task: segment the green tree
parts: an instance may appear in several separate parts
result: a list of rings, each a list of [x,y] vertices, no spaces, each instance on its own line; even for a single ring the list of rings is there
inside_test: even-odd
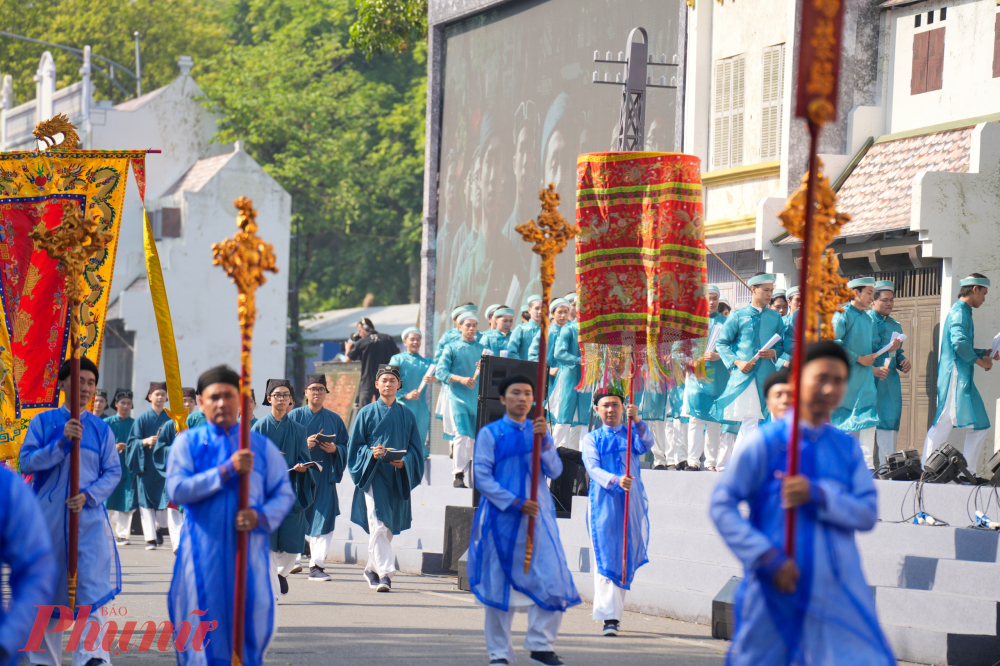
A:
[[[426,0],[357,0],[358,19],[350,29],[351,45],[368,58],[386,53],[401,52],[411,49],[415,44],[426,40],[428,4]]]
[[[47,3],[0,0],[0,15],[4,16],[4,31],[82,50],[88,44],[93,54],[113,60],[131,71],[135,71],[135,45],[133,33],[139,31],[143,91],[147,92],[167,84],[177,76],[177,59],[181,54],[194,56],[196,77],[202,72],[201,63],[224,46],[225,29],[219,3],[208,0],[104,0],[98,3],[87,0],[54,0]],[[81,59],[66,51],[0,35],[0,73],[12,75],[16,100],[21,103],[35,98],[34,76],[42,53],[47,50],[51,52],[57,68],[57,87],[64,87],[80,79]],[[116,69],[116,79],[125,91],[114,86],[108,78],[95,69],[92,73],[96,98],[120,102],[135,96],[135,80]],[[107,64],[95,59],[92,64],[107,71]]]

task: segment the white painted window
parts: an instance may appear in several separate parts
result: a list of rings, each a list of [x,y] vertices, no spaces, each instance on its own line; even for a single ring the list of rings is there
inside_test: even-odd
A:
[[[743,137],[745,82],[745,54],[716,61],[715,75],[715,107],[713,115],[712,158],[712,170],[743,165]]]
[[[761,161],[769,161],[779,159],[781,151],[781,133],[784,56],[785,44],[779,44],[764,48],[763,57],[763,76],[760,157]]]

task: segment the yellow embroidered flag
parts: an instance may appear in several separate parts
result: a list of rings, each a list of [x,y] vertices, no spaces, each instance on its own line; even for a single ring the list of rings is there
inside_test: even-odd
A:
[[[91,291],[81,306],[81,345],[85,356],[99,366],[105,319],[116,254],[126,182],[130,161],[137,170],[135,177],[139,180],[146,151],[71,150],[0,153],[0,459],[16,458],[30,419],[38,412],[58,406],[57,374],[60,363],[68,356],[69,320],[64,281],[57,263],[35,248],[29,235],[39,224],[51,229],[61,222],[63,201],[76,201],[100,221],[101,229],[113,235],[105,251],[92,258],[84,277]]]

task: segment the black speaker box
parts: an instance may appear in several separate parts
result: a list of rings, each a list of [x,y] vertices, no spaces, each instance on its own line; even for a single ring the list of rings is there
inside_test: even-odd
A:
[[[735,616],[734,605],[735,595],[742,579],[734,575],[724,586],[712,601],[712,637],[718,639],[731,640],[735,630]]]

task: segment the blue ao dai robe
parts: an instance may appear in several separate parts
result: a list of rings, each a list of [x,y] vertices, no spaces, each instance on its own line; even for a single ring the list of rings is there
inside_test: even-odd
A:
[[[814,499],[798,509],[795,558],[801,576],[794,594],[778,593],[771,580],[785,560],[783,552],[785,511],[781,505],[781,482],[774,473],[786,470],[787,442],[790,436],[790,417],[765,425],[746,439],[742,452],[726,468],[711,497],[710,514],[724,540],[745,568],[745,576],[736,595],[736,630],[726,663],[735,666],[774,666],[794,663],[892,666],[896,663],[877,620],[874,597],[865,580],[854,532],[872,530],[877,519],[877,492],[860,450],[853,438],[828,424],[815,428],[802,424],[800,473],[810,478]],[[740,502],[749,503],[749,518],[740,514]]]
[[[590,477],[589,492],[588,529],[592,540],[598,572],[619,587],[630,589],[636,570],[648,561],[647,552],[650,529],[648,514],[648,499],[642,482],[640,464],[641,456],[653,449],[654,435],[647,423],[633,424],[630,475],[633,479],[630,492],[628,546],[628,559],[626,568],[626,583],[622,586],[622,545],[625,492],[617,482],[625,475],[627,423],[622,423],[615,429],[604,425],[584,436],[582,446],[582,459]]]
[[[547,331],[546,364],[550,367],[559,367],[554,355],[555,345],[562,327],[550,321]],[[528,360],[537,362],[539,358],[541,333],[539,326],[539,332],[532,340],[529,349]]]
[[[231,663],[234,607],[234,575],[237,535],[235,519],[239,504],[239,476],[229,461],[239,447],[239,423],[226,430],[213,423],[184,431],[177,437],[168,457],[166,485],[170,499],[185,510],[185,522],[176,556],[167,602],[170,618],[175,627],[186,620],[192,624],[192,636],[200,622],[218,622],[203,652],[187,649],[176,653],[179,666],[213,666]],[[258,512],[258,526],[248,534],[248,565],[246,591],[244,666],[260,666],[275,629],[275,599],[271,584],[269,534],[279,526],[295,502],[284,455],[260,432],[250,432],[250,448],[254,455],[253,469],[250,473],[249,506]],[[200,618],[190,613],[196,610],[208,611]]]
[[[833,319],[835,342],[843,347],[848,356],[850,369],[847,389],[840,407],[831,416],[831,423],[836,427],[846,432],[854,432],[876,427],[878,423],[877,404],[877,392],[871,366],[864,366],[857,362],[860,356],[872,354],[880,348],[874,332],[874,325],[871,318],[852,304],[848,304],[842,312],[835,313]]]
[[[84,431],[80,446],[79,488],[88,498],[79,514],[78,571],[76,601],[77,606],[90,605],[97,608],[112,600],[121,590],[121,574],[118,556],[104,504],[118,485],[121,478],[121,466],[112,431],[102,419],[88,412],[79,415]],[[59,573],[54,595],[48,603],[68,605],[67,563],[68,559],[68,508],[71,441],[64,437],[64,426],[71,416],[66,406],[40,413],[32,419],[20,451],[21,472],[33,475],[32,486],[48,527]]]
[[[988,355],[990,350],[974,348],[975,335],[972,308],[962,300],[958,300],[951,308],[944,323],[937,382],[937,408],[934,420],[935,425],[942,414],[954,376],[954,405],[955,413],[954,428],[972,427],[976,431],[990,428],[990,421],[982,399],[974,381],[975,361]]]
[[[495,356],[500,356],[502,351],[507,351],[510,340],[513,334],[509,332],[505,334],[498,329],[486,332],[482,337],[481,341]]]
[[[414,414],[421,442],[426,442],[430,421],[430,415],[427,401],[429,392],[425,389],[416,400],[409,400],[403,397],[410,392],[419,388],[431,364],[431,360],[409,352],[403,352],[393,356],[390,360],[390,364],[399,366],[401,374],[402,385],[397,394],[397,399]]]
[[[336,452],[332,454],[322,450],[318,444],[310,450],[312,460],[317,462],[323,467],[323,471],[311,470],[316,480],[315,498],[306,515],[307,535],[313,537],[325,535],[334,530],[336,516],[340,515],[338,494],[336,485],[342,481],[347,462],[348,436],[346,426],[339,415],[323,407],[316,413],[307,405],[290,411],[288,418],[304,427],[307,438],[322,431],[324,435],[335,436]]]
[[[534,436],[530,418],[519,424],[505,416],[482,428],[477,437],[474,460],[475,484],[482,497],[476,511],[470,540],[467,569],[472,592],[481,603],[505,611],[510,610],[512,589],[520,592],[541,608],[551,611],[562,611],[581,602],[567,565],[559,534],[554,505],[545,477],[558,479],[564,467],[550,435],[544,436],[541,454],[542,478],[537,480],[539,512],[535,524],[533,555],[528,573],[524,569],[528,517],[519,510],[531,496],[531,464]]]
[[[898,367],[905,359],[902,344],[899,350],[883,353],[877,357],[872,367],[880,368],[884,366],[886,358],[890,359],[889,366],[889,373],[885,379],[876,378],[878,429],[895,431],[899,431],[902,408],[901,383]],[[898,321],[890,316],[884,317],[871,309],[868,313],[873,322],[875,346],[879,350],[891,341],[893,331],[902,334],[902,328]]]
[[[556,424],[564,424],[576,426],[589,425],[592,396],[591,392],[583,392],[576,390],[582,375],[582,360],[578,339],[578,326],[576,320],[568,322],[561,330],[554,346],[554,357],[560,368],[556,378],[556,384],[549,398],[550,408]]]
[[[783,338],[771,348],[776,352],[776,359],[781,356],[790,337],[779,313],[768,308],[759,311],[749,304],[731,313],[726,319],[723,329],[716,343],[716,350],[730,373],[726,388],[716,401],[711,413],[715,421],[740,420],[748,415],[732,413],[726,418],[726,408],[751,387],[755,388],[759,399],[762,418],[766,419],[768,415],[763,389],[765,380],[775,369],[774,360],[759,358],[749,373],[741,372],[735,365],[736,360],[749,361],[773,335],[778,334]]]
[[[156,468],[152,448],[144,447],[141,441],[147,437],[158,435],[160,428],[171,420],[165,409],[159,415],[151,409],[138,416],[132,426],[126,451],[129,468],[136,480],[139,506],[143,508],[158,510],[166,509],[169,502],[165,488],[164,477]]]
[[[707,381],[701,381],[690,375],[686,377],[683,400],[682,413],[701,420],[717,422],[718,418],[712,414],[712,409],[717,398],[722,395],[728,385],[730,373],[720,355],[720,360],[704,362]],[[716,311],[709,319],[709,334],[714,326],[724,326],[727,318]],[[701,340],[694,348],[697,353],[703,355],[707,344],[707,338]]]
[[[458,435],[475,438],[476,432],[476,417],[478,405],[478,378],[474,388],[450,381],[450,376],[474,377],[476,370],[476,365],[480,360],[485,347],[478,342],[467,342],[462,338],[447,345],[442,355],[435,373],[438,380],[449,386],[449,397],[452,414]]]
[[[166,467],[170,449],[177,436],[176,426],[172,420],[168,420],[160,430],[156,443],[153,448],[153,461],[156,468],[165,478],[166,474]],[[186,426],[189,429],[206,423],[205,415],[200,410],[196,410],[187,416],[185,420]]]
[[[40,526],[46,520],[34,494],[19,476],[0,466],[0,561],[9,567],[10,599],[5,592],[5,604],[0,604],[0,656],[0,666],[19,666],[23,655],[18,651],[25,646],[35,621],[37,606],[51,604],[59,575],[48,529],[25,529],[25,526]]]
[[[122,473],[120,482],[105,503],[106,510],[126,512],[136,510],[138,506],[136,480],[128,467],[127,458],[127,446],[125,451],[118,453]],[[111,429],[117,443],[127,443],[135,420],[131,418],[123,419],[116,414],[103,420]]]
[[[288,471],[289,480],[296,499],[288,514],[277,529],[270,533],[271,550],[288,553],[301,553],[304,547],[307,528],[307,511],[314,501],[316,484],[316,470],[310,468],[303,473]],[[260,433],[272,441],[285,457],[285,469],[289,470],[299,463],[306,463],[312,460],[308,447],[305,428],[286,416],[279,421],[270,413],[251,427],[251,431]]]
[[[411,515],[410,492],[421,483],[426,456],[412,413],[396,401],[387,406],[381,397],[374,402],[361,408],[352,425],[348,453],[348,469],[356,486],[352,504],[352,522],[360,526],[369,534],[367,507],[364,495],[370,488],[374,499],[376,517],[395,535],[411,527]],[[379,445],[398,450],[406,450],[401,469],[373,457],[372,450]]]
[[[508,343],[508,357],[524,360],[528,360],[531,345],[535,337],[540,335],[540,325],[533,320],[529,320],[528,322],[519,324],[514,328]]]

